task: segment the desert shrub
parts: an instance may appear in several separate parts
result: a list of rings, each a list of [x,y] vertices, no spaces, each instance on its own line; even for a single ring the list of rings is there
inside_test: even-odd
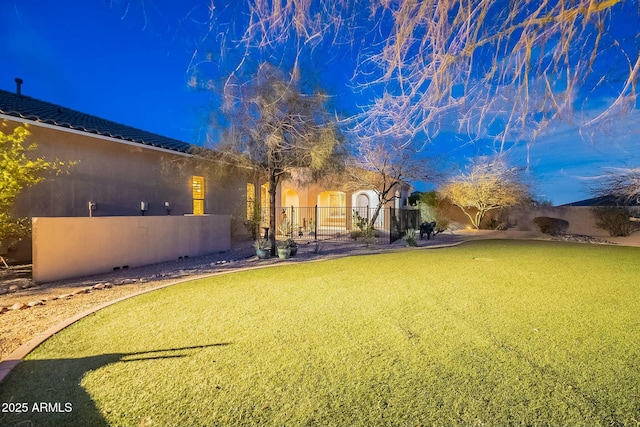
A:
[[[355,209],[352,215],[352,226],[357,229],[351,232],[351,238],[355,240],[366,239],[374,237],[375,231],[366,218],[362,217]]]
[[[407,246],[417,246],[417,237],[418,233],[416,229],[411,228],[406,230],[405,235],[403,238]]]
[[[596,207],[591,210],[596,220],[596,227],[608,231],[609,235],[613,237],[622,236],[627,236],[638,229],[638,227],[634,222],[630,221],[631,213],[627,207]]]
[[[486,228],[493,230],[498,230],[503,231],[509,229],[510,225],[509,220],[508,209],[500,209],[495,211],[490,215],[489,219],[486,224]]]
[[[491,230],[507,230],[508,228],[508,223],[501,218],[495,218],[495,217],[489,219],[486,224],[486,227]]]
[[[569,222],[563,219],[558,218],[546,217],[536,217],[533,221],[538,227],[541,232],[545,234],[553,235],[564,234],[567,232],[569,226]]]
[[[420,209],[421,221],[424,222],[429,222],[436,221],[436,232],[440,233],[448,229],[450,221],[447,212],[448,203],[438,196],[437,192],[431,191],[432,192],[421,193],[418,200]]]
[[[263,220],[262,215],[262,211],[261,206],[259,202],[254,202],[250,215],[250,218],[245,222],[245,226],[246,226],[251,235],[252,240],[257,240],[260,236],[259,234],[261,225]]]

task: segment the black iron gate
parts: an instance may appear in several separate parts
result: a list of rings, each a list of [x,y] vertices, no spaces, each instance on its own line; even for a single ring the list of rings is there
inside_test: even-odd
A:
[[[420,215],[418,210],[383,208],[376,212],[375,208],[366,207],[348,208],[343,206],[333,207],[291,207],[277,207],[276,212],[276,239],[282,239],[291,238],[304,241],[349,241],[370,238],[379,244],[391,243],[403,236],[407,228],[419,229]],[[264,220],[263,227],[268,227],[269,212],[264,211],[263,216]]]
[[[391,221],[390,226],[390,235],[389,242],[392,243],[405,235],[406,230],[411,229],[419,230],[421,219],[419,210],[407,209],[401,209],[389,208]]]

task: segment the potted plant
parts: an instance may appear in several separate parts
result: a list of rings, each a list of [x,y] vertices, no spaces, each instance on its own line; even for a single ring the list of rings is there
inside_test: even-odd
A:
[[[256,256],[260,259],[266,259],[270,257],[270,242],[266,239],[262,238],[258,238],[254,243],[254,247],[256,251]]]
[[[280,241],[279,240],[277,249],[278,257],[282,259],[287,259],[290,257],[291,253],[291,249],[288,244],[286,240],[284,241]]]
[[[296,242],[292,239],[290,238],[286,240],[285,240],[284,244],[290,249],[290,256],[292,257],[296,255],[297,254],[298,246]]]

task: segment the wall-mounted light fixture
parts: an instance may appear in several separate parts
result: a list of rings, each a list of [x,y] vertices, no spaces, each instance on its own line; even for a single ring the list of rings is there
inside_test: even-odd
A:
[[[170,215],[171,209],[170,203],[167,200],[166,202],[165,200],[164,205],[167,215]]]
[[[93,211],[97,209],[97,205],[95,202],[89,201],[88,203],[89,217],[93,217],[92,216]]]
[[[148,211],[148,202],[142,201],[140,203],[140,207],[141,215],[144,216],[146,211]]]

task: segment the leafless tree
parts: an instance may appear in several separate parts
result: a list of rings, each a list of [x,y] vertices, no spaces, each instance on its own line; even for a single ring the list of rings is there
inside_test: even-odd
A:
[[[257,73],[249,83],[237,85],[226,93],[225,111],[229,121],[229,128],[209,154],[218,162],[255,170],[268,181],[270,202],[270,229],[276,230],[276,192],[279,183],[293,172],[307,171],[295,175],[312,181],[340,164],[344,154],[344,142],[332,118],[324,107],[326,97],[320,92],[309,94],[302,93],[296,79],[286,78],[277,68],[265,63],[260,66]],[[271,236],[273,250],[275,254],[275,231]]]
[[[375,93],[350,124],[361,138],[377,139],[381,136],[409,140],[418,135],[427,136],[416,140],[427,141],[445,129],[463,132],[473,139],[489,138],[497,142],[495,151],[505,151],[510,140],[532,141],[556,121],[566,121],[584,129],[601,125],[634,108],[637,101],[636,85],[640,71],[637,24],[640,15],[637,1],[607,0],[542,1],[538,0],[502,1],[476,0],[368,0],[254,0],[236,3],[237,11],[211,0],[206,33],[190,67],[198,83],[204,86],[216,83],[196,72],[202,63],[226,64],[237,74],[256,57],[289,58],[295,69],[304,54],[317,55],[329,45],[351,48],[359,60],[353,79],[355,88]],[[579,101],[598,97],[603,106],[596,114]],[[636,17],[629,26],[616,24],[620,18]],[[227,79],[220,86],[227,87],[234,79]],[[222,52],[219,57],[206,52]]]
[[[593,194],[600,197],[612,197],[617,202],[623,204],[627,204],[635,202],[640,204],[640,168],[614,168],[606,170],[604,175],[596,178],[595,184],[591,189]]]
[[[461,174],[450,179],[438,192],[456,206],[458,206],[469,219],[475,228],[479,229],[482,220],[488,211],[517,205],[531,199],[528,188],[518,177],[518,170],[508,166],[500,156],[492,159],[482,158],[476,160],[471,166],[469,172]]]
[[[381,210],[389,202],[393,201],[396,197],[396,193],[402,186],[419,181],[425,182],[436,175],[431,167],[430,159],[426,158],[424,153],[418,153],[400,144],[385,143],[387,144],[364,141],[359,144],[347,161],[346,167],[337,175],[332,175],[331,185],[348,191],[373,190],[377,196],[377,206],[369,220],[369,227],[373,228]]]

